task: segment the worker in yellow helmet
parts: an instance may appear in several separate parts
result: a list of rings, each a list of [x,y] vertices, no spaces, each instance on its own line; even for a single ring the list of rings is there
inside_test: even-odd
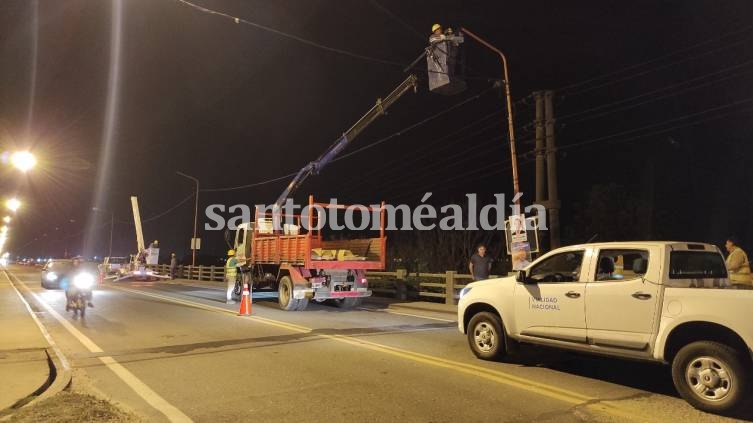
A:
[[[230,249],[227,254],[228,257],[226,261],[225,268],[225,278],[227,285],[227,289],[226,300],[227,304],[233,304],[235,303],[232,297],[233,289],[234,289],[237,277],[237,265],[238,263],[235,257],[235,251],[232,249]]]
[[[432,32],[429,38],[429,42],[432,43],[439,41],[443,39],[443,29],[441,25],[437,23],[435,23],[434,25],[433,23],[431,30]]]

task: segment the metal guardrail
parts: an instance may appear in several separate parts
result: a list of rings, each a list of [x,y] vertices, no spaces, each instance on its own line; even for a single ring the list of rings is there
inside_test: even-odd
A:
[[[380,295],[406,300],[411,296],[421,298],[444,299],[446,304],[456,304],[459,291],[474,279],[470,274],[461,274],[454,271],[447,271],[443,273],[409,273],[403,268],[393,272],[377,271],[366,272],[370,287],[373,292]],[[176,270],[176,278],[205,281],[215,281],[220,282],[224,281],[224,266],[200,266],[180,265]],[[163,274],[170,275],[170,266],[165,264],[147,266]],[[498,276],[492,274],[492,278]]]

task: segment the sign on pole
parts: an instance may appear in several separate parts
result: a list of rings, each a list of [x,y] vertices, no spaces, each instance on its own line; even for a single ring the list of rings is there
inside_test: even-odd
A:
[[[197,250],[201,249],[201,238],[192,238],[191,241],[191,249],[193,250]]]
[[[513,250],[513,243],[528,243],[528,252],[533,253],[539,252],[538,221],[537,217],[526,217],[522,214],[520,215],[512,215],[505,223],[505,233],[507,254],[512,256]]]

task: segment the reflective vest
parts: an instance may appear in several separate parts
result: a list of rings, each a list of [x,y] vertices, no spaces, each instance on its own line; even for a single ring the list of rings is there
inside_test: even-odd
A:
[[[225,268],[225,274],[226,278],[231,280],[235,280],[237,273],[237,261],[235,257],[231,257],[226,261]]]

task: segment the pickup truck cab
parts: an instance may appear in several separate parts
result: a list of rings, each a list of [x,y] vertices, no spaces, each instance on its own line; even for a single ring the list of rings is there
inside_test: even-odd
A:
[[[681,242],[621,242],[577,245],[556,249],[544,255],[513,276],[470,283],[461,291],[458,312],[459,331],[466,334],[471,349],[478,358],[490,360],[497,359],[515,351],[520,342],[615,357],[661,362],[671,365],[674,385],[683,398],[697,408],[712,412],[729,412],[742,407],[750,396],[753,337],[753,290],[734,288],[729,284],[723,256],[717,247],[708,244]]]

